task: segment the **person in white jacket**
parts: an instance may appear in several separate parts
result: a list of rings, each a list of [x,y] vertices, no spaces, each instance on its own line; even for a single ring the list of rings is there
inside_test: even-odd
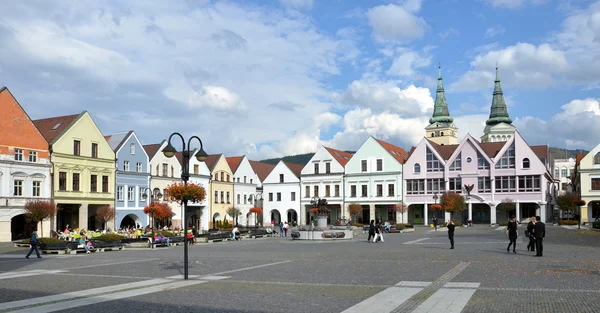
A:
[[[233,240],[238,240],[236,236],[236,233],[239,233],[239,230],[237,226],[233,228],[232,232],[232,236]]]

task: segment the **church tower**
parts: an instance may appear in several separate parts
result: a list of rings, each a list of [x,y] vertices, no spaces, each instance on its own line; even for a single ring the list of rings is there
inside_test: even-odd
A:
[[[485,127],[483,136],[481,138],[481,142],[501,142],[508,141],[513,136],[516,129],[512,124],[512,120],[509,116],[503,95],[498,72],[498,68],[496,66],[496,77],[490,114]]]
[[[429,121],[430,124],[425,128],[426,132],[426,138],[440,145],[453,145],[458,144],[458,128],[454,125],[453,120],[449,113],[443,86],[441,71],[441,66],[438,67],[439,72],[433,116]]]

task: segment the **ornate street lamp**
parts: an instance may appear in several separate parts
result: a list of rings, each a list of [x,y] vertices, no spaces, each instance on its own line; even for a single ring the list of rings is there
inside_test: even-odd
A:
[[[207,159],[208,155],[203,149],[203,145],[201,140],[199,137],[195,136],[190,137],[186,146],[184,137],[180,133],[174,132],[169,137],[167,146],[163,150],[163,154],[168,158],[173,157],[177,151],[171,143],[172,137],[176,135],[181,138],[183,147],[182,152],[183,159],[181,178],[186,186],[190,176],[189,171],[189,160],[193,153],[193,150],[190,150],[190,147],[192,139],[196,139],[200,144],[200,149],[196,154],[196,158],[199,162],[203,162]],[[187,228],[186,216],[188,199],[182,199],[183,207],[182,222],[184,225],[184,280],[188,280],[188,251]]]
[[[249,197],[251,202],[253,201],[254,203],[254,207],[257,207],[259,200],[261,204],[261,208],[262,208],[262,204],[263,198],[262,192],[259,192],[255,194],[250,194]],[[255,214],[255,229],[257,226],[258,214]],[[264,212],[263,213],[264,215]]]
[[[149,192],[150,194],[151,203],[153,203],[155,198],[159,200],[162,199],[163,195],[161,194],[159,190],[155,190],[154,192],[150,193],[150,188],[146,187],[143,192],[142,198],[147,201],[148,195]],[[154,213],[155,212],[151,211],[152,226],[151,230],[152,232],[152,237],[151,242],[154,242],[154,228],[155,226]],[[152,243],[151,248],[154,249],[154,245]]]

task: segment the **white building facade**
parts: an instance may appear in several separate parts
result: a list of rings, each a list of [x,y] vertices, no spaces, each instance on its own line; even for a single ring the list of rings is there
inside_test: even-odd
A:
[[[300,209],[300,175],[303,165],[294,164],[280,161],[270,173],[263,182],[263,225],[270,225],[273,220],[277,226],[281,221],[291,223],[298,220]]]
[[[244,226],[255,225],[255,214],[248,211],[254,206],[254,198],[257,194],[257,189],[260,182],[257,175],[246,156],[238,156],[236,157],[227,157],[226,159],[233,173],[234,179],[234,206],[239,209],[241,214],[238,218],[238,224]]]
[[[303,168],[301,174],[301,181],[300,218],[299,223],[303,225],[311,223],[311,215],[310,210],[313,206],[310,201],[315,197],[322,199],[326,199],[330,210],[328,218],[328,223],[334,223],[339,220],[346,220],[348,217],[343,210],[345,193],[344,182],[344,167],[351,158],[353,154],[323,146],[321,146],[315,154]]]
[[[194,203],[188,203],[186,218],[189,227],[191,225],[194,227],[201,233],[209,229],[211,195],[209,191],[209,187],[211,176],[210,170],[209,169],[205,162],[201,162],[196,159],[196,154],[200,151],[197,149],[193,151],[189,161],[189,174],[190,174],[188,183],[193,183],[202,186],[205,190],[205,198],[203,201]],[[180,164],[183,164],[183,157],[180,151],[176,155]]]

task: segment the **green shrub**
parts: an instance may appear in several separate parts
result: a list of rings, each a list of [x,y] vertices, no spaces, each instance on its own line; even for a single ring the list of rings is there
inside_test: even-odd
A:
[[[500,226],[507,226],[508,225],[508,221],[504,222],[500,222],[499,225]]]
[[[574,220],[563,220],[559,221],[559,224],[562,225],[578,225],[579,223],[578,221]]]
[[[396,225],[397,227],[401,226],[405,228],[413,228],[413,225],[408,223],[397,223]]]
[[[600,229],[600,220],[598,221],[593,222],[592,227],[596,229]]]
[[[64,241],[57,238],[43,237],[42,238],[38,238],[38,241],[41,243],[50,243],[60,242]],[[29,243],[29,239],[25,239],[28,240],[25,242]]]
[[[228,228],[229,226],[228,221],[225,219],[224,219],[222,224],[222,228]]]
[[[352,226],[359,227],[360,228],[364,227],[364,224],[358,223],[353,223]]]
[[[160,234],[161,234],[165,237],[172,237],[174,236],[173,232],[167,231],[157,231],[156,230],[155,235]]]
[[[125,237],[117,234],[105,234],[94,238],[95,240],[106,241],[120,240],[125,239]]]

